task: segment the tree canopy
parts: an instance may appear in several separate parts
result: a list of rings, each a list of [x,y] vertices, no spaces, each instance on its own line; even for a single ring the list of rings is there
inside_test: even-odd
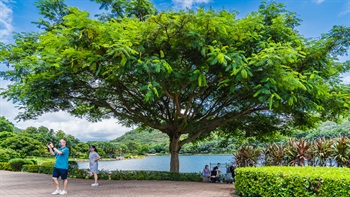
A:
[[[258,10],[238,20],[235,14],[225,10],[199,9],[195,10],[165,11],[155,13],[149,1],[143,0],[122,1],[127,4],[109,4],[120,1],[95,0],[111,11],[107,18],[94,19],[86,12],[74,7],[67,7],[62,1],[40,0],[39,10],[53,2],[60,2],[60,8],[53,6],[45,7],[46,11],[41,13],[49,20],[40,22],[46,26],[43,31],[34,33],[30,32],[15,34],[15,44],[0,44],[0,61],[7,63],[12,68],[2,74],[3,78],[15,82],[0,94],[18,105],[25,111],[17,116],[23,120],[34,118],[44,113],[62,110],[79,117],[94,121],[114,117],[126,126],[135,125],[157,129],[169,136],[169,150],[171,154],[170,171],[179,171],[178,153],[183,145],[206,135],[219,128],[228,132],[242,131],[252,135],[286,131],[290,128],[307,128],[315,126],[321,120],[333,119],[348,112],[350,103],[348,86],[341,83],[340,74],[349,70],[350,62],[338,62],[336,56],[345,54],[350,45],[350,27],[336,26],[328,32],[315,39],[305,39],[295,28],[301,22],[295,14],[285,9],[282,4],[263,2]],[[137,15],[139,8],[131,5],[138,2],[146,2],[147,14]],[[120,9],[131,14],[119,14],[117,5],[129,5]]]
[[[5,132],[3,131],[12,132],[14,131],[14,125],[10,122],[3,116],[0,116],[0,132]]]

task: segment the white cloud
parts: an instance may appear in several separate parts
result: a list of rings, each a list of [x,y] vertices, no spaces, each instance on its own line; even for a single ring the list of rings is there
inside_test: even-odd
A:
[[[12,20],[12,16],[13,12],[11,8],[11,1],[9,0],[0,0],[0,38],[0,42],[8,43],[11,37],[12,31],[13,31]]]
[[[56,131],[61,130],[65,132],[66,134],[70,134],[82,141],[108,141],[116,138],[121,136],[126,132],[131,130],[133,128],[127,128],[118,124],[118,121],[114,119],[110,119],[104,120],[100,122],[94,123],[89,122],[85,119],[82,119],[74,117],[65,112],[49,113],[43,115],[34,120],[30,120],[17,122],[15,118],[20,111],[11,103],[0,97],[0,116],[3,116],[11,122],[17,127],[21,129],[25,129],[31,126],[37,127],[44,126],[48,128]],[[0,80],[0,92],[2,88],[6,88],[10,82],[4,80]]]
[[[324,2],[326,0],[313,0],[313,2],[317,3],[315,4],[320,4]]]
[[[341,16],[350,14],[350,0],[348,1],[347,2],[344,7],[343,11],[339,14]]]
[[[350,84],[350,76],[347,76],[343,78],[343,83],[346,84]]]
[[[116,119],[112,119],[102,120],[101,122],[93,123],[89,122],[85,119],[82,119],[74,117],[65,112],[48,113],[41,116],[34,120],[30,120],[17,122],[15,118],[19,111],[13,104],[3,99],[0,99],[0,116],[4,116],[17,127],[21,129],[25,129],[31,126],[37,127],[44,126],[48,128],[56,131],[61,130],[65,132],[66,134],[70,134],[82,141],[106,141],[114,139],[121,136],[126,132],[131,130],[131,128],[127,128],[118,124]]]
[[[212,1],[213,0],[172,0],[172,3],[173,1],[175,7],[178,8],[183,9],[187,9],[185,8],[191,9],[193,5],[205,3],[208,3]]]

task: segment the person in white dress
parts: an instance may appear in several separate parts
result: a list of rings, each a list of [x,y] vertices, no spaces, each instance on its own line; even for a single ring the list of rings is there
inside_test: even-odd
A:
[[[101,158],[98,153],[97,148],[93,145],[91,145],[90,148],[89,160],[90,172],[93,173],[94,179],[94,183],[90,185],[93,186],[97,186],[99,185],[97,181],[98,179],[98,174],[97,176],[98,170],[98,162]]]

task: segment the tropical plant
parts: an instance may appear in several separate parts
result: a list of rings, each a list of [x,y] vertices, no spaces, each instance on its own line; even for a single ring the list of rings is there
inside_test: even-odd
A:
[[[332,144],[330,140],[326,140],[325,138],[320,138],[320,137],[316,140],[318,141],[313,142],[311,146],[311,151],[314,155],[314,165],[321,166],[326,166],[327,162],[327,161],[331,162],[332,148]]]
[[[251,166],[255,166],[257,165],[261,155],[261,150],[258,148],[251,146],[242,146],[238,148],[233,155],[234,155],[234,159],[237,167],[244,167]]]
[[[341,138],[334,140],[334,142],[332,146],[331,146],[333,150],[333,155],[332,155],[336,162],[339,167],[343,167],[345,166],[350,167],[350,146],[349,148],[350,143],[349,139],[344,136],[341,137]]]
[[[287,150],[286,153],[288,160],[288,164],[294,166],[296,165],[301,166],[305,166],[305,161],[309,159],[309,160],[313,158],[311,158],[310,146],[311,148],[311,143],[303,139],[296,140],[296,138],[291,138],[288,142]]]
[[[284,165],[286,157],[286,152],[285,148],[283,144],[272,143],[272,144],[267,145],[264,150],[265,161],[265,165],[267,166],[274,165],[272,166],[277,166]]]

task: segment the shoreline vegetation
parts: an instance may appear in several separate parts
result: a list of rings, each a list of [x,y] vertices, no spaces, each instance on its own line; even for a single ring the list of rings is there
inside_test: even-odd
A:
[[[127,157],[119,156],[115,157],[117,158],[102,158],[101,161],[110,161],[123,160],[142,159],[143,159],[147,157],[167,156],[170,156],[170,154],[149,154],[145,155],[128,155]],[[54,162],[56,158],[52,157],[27,157],[27,159],[30,159],[35,160],[39,163],[48,162]],[[180,156],[200,156],[217,155],[230,155],[234,156],[231,154],[180,154]],[[69,158],[70,161],[83,162],[88,162],[89,160],[90,159],[82,158]]]

